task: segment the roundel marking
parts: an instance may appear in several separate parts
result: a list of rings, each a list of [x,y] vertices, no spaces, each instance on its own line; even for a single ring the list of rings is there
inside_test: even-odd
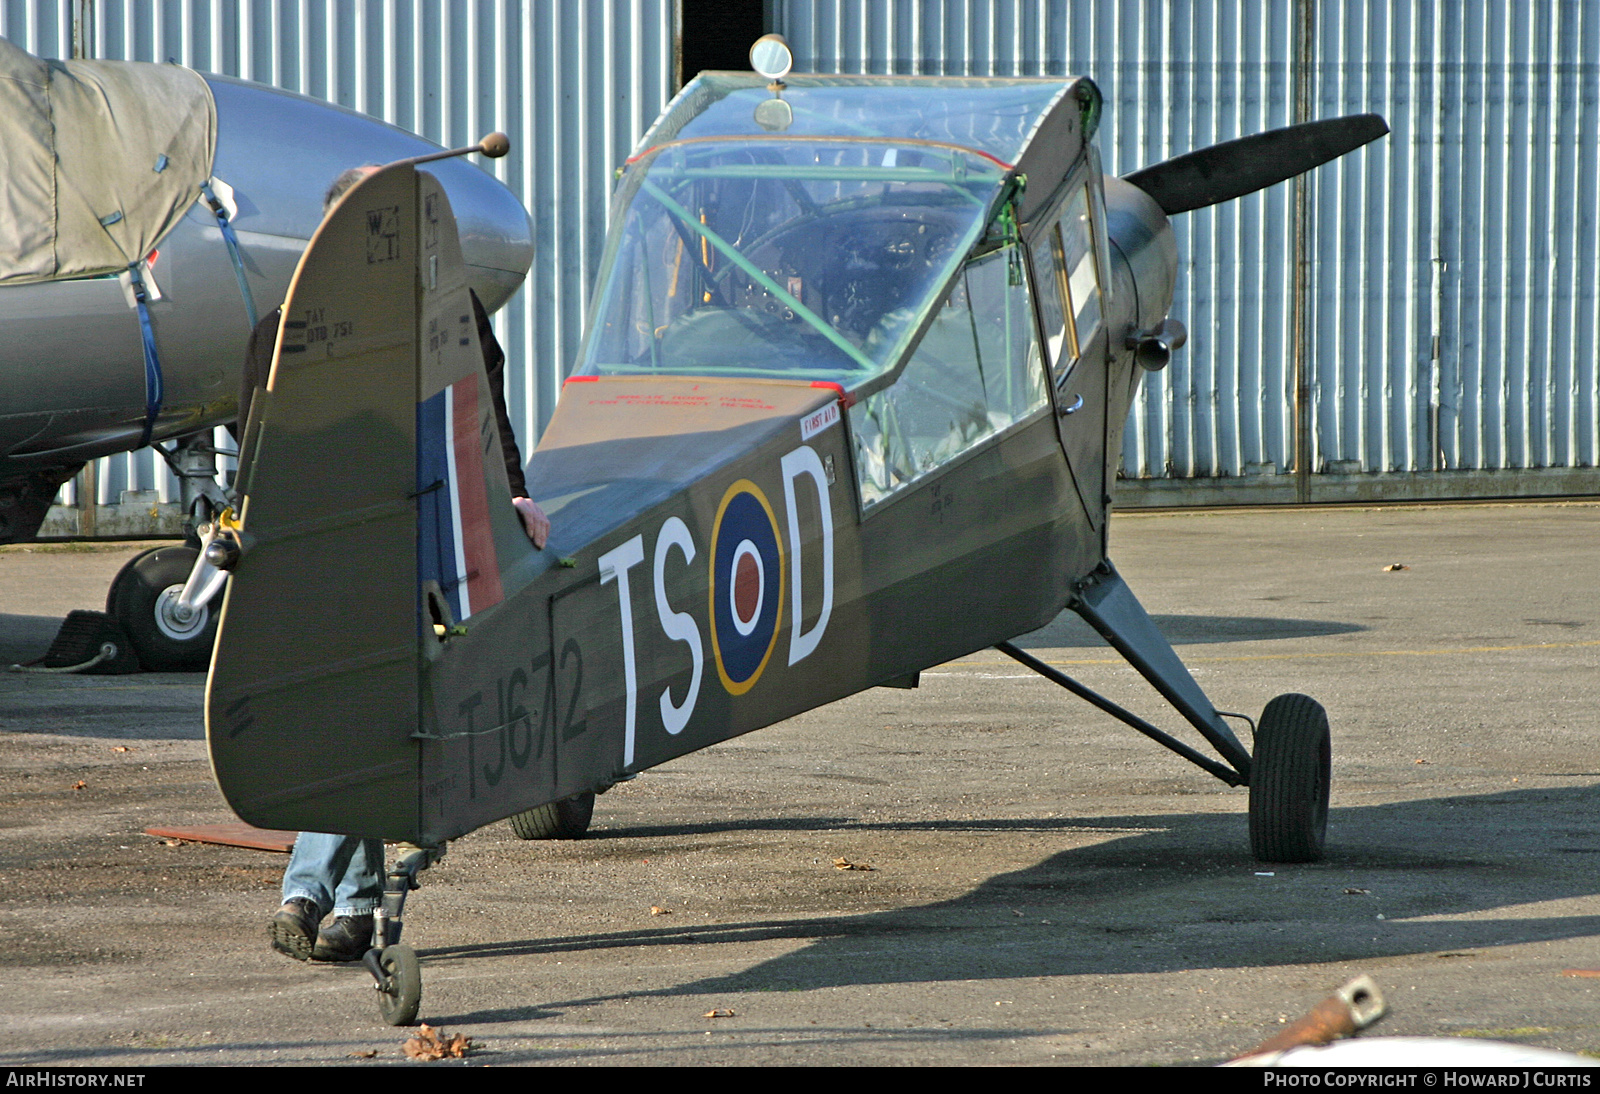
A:
[[[785,579],[783,549],[778,525],[768,500],[753,482],[741,479],[728,487],[718,508],[711,539],[710,562],[710,597],[712,645],[719,678],[729,694],[742,695],[757,682],[775,648],[781,621]]]

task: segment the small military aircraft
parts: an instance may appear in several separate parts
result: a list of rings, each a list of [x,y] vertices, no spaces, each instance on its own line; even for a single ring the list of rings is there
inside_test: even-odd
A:
[[[321,217],[323,192],[338,173],[363,161],[427,155],[439,146],[366,116],[289,92],[175,66],[126,62],[42,60],[0,39],[0,137],[6,160],[0,179],[0,421],[0,544],[33,538],[59,488],[89,460],[175,438],[174,448],[160,447],[183,485],[183,508],[194,526],[203,526],[229,503],[216,483],[212,427],[235,421],[246,344],[255,321],[282,301],[297,263]],[[147,669],[206,666],[216,622],[200,591],[218,586],[191,547],[171,546],[140,555],[117,577],[107,602]],[[526,212],[503,185],[476,167],[457,161],[437,168],[458,215],[468,280],[491,313],[516,291],[532,262],[531,226]],[[330,462],[350,455],[329,449]]]
[[[765,38],[751,54],[759,74],[702,73],[675,98],[622,170],[580,359],[528,468],[528,483],[554,524],[546,550],[530,547],[511,508],[448,200],[433,170],[398,162],[367,178],[328,216],[302,259],[284,311],[271,380],[245,427],[241,517],[206,549],[232,575],[209,682],[206,729],[215,776],[231,807],[252,824],[379,837],[415,845],[391,870],[368,961],[391,1023],[415,1018],[422,986],[415,953],[398,941],[404,895],[442,843],[503,817],[602,790],[639,771],[873,686],[915,686],[918,671],[993,645],[1233,785],[1248,785],[1252,850],[1265,861],[1312,861],[1322,854],[1329,794],[1329,729],[1322,706],[1298,693],[1271,700],[1244,746],[1184,667],[1108,559],[1108,462],[1142,373],[1165,366],[1185,331],[1169,316],[1178,261],[1168,218],[1309,170],[1386,132],[1374,115],[1300,126],[1214,147],[1118,179],[1103,177],[1093,143],[1102,97],[1091,80],[789,75],[783,43]],[[1066,608],[1076,610],[1221,754],[1218,762],[1010,644]],[[325,461],[328,450],[367,452],[365,461]]]

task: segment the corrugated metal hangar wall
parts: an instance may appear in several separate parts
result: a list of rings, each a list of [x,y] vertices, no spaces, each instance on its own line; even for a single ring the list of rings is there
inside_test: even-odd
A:
[[[1292,185],[1175,219],[1184,266],[1174,310],[1192,336],[1166,372],[1150,377],[1126,435],[1122,504],[1232,503],[1598,493],[1600,279],[1600,0],[1170,0],[765,0],[765,23],[789,36],[801,70],[979,75],[1089,74],[1106,94],[1100,142],[1107,169],[1118,174],[1207,144],[1309,118],[1376,110],[1394,129],[1386,140],[1321,170],[1306,184],[1300,213]],[[675,0],[0,0],[0,34],[41,55],[178,61],[330,99],[455,146],[498,126],[513,135],[513,154],[495,168],[533,213],[538,252],[529,284],[496,319],[511,362],[513,415],[524,438],[539,431],[575,352],[614,169],[673,91],[676,36],[696,30]],[[141,487],[177,496],[160,462],[147,453],[101,461],[101,501]],[[1296,280],[1296,243],[1307,258]]]

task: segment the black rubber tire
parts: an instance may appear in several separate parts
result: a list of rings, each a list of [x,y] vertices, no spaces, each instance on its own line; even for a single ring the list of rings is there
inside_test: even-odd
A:
[[[565,799],[530,809],[509,818],[510,827],[518,837],[525,840],[548,839],[579,839],[585,837],[592,819],[596,795],[592,792],[584,792]]]
[[[1319,861],[1323,855],[1328,814],[1331,750],[1327,716],[1323,706],[1303,694],[1286,694],[1269,701],[1256,727],[1249,788],[1250,846],[1255,857],[1263,862],[1298,863]]]
[[[380,1015],[387,1024],[394,1026],[408,1026],[415,1022],[420,1006],[422,990],[420,966],[416,952],[409,946],[396,944],[385,947],[380,953],[379,960],[386,977],[386,984],[379,986],[378,1001]]]
[[[145,671],[203,671],[208,669],[217,628],[220,598],[202,608],[200,620],[185,634],[166,633],[157,618],[164,594],[174,599],[188,578],[198,553],[194,547],[185,545],[156,548],[142,553],[128,562],[112,582],[107,598],[107,612],[124,629]]]

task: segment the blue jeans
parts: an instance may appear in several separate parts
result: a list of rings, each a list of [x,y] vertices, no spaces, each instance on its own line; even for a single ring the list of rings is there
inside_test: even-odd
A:
[[[384,851],[382,840],[341,835],[303,832],[297,838],[283,880],[282,891],[284,903],[294,898],[310,899],[324,912],[331,908],[336,916],[369,915],[380,901],[383,883]]]

